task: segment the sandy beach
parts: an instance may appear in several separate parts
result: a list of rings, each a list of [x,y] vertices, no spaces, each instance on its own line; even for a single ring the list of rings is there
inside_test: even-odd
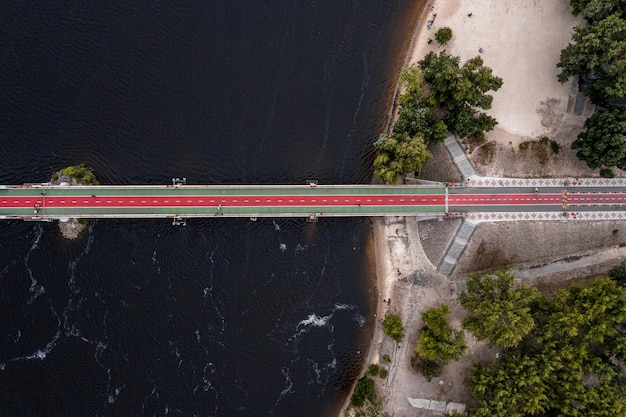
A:
[[[542,2],[531,2],[516,0],[439,0],[431,3],[420,23],[409,55],[411,64],[416,63],[431,51],[438,52],[444,49],[451,54],[459,56],[462,62],[481,54],[486,66],[493,69],[494,74],[504,79],[502,88],[494,94],[493,108],[487,112],[499,121],[499,128],[510,134],[531,137],[549,133],[551,127],[544,119],[543,112],[548,102],[552,106],[551,110],[556,118],[565,117],[570,89],[570,83],[561,84],[556,81],[557,67],[560,52],[570,41],[574,26],[583,23],[582,18],[572,16],[569,2],[565,0],[549,0]],[[434,38],[435,32],[442,27],[450,27],[454,32],[450,42],[444,47],[438,45]],[[431,30],[422,20],[432,20],[436,13]],[[499,140],[498,135],[492,133],[487,140]],[[428,45],[428,39],[434,40]]]
[[[568,0],[549,0],[542,2],[529,2],[517,0],[433,0],[426,5],[414,31],[404,66],[415,64],[431,51],[437,52],[444,50],[461,58],[461,62],[480,54],[495,74],[503,79],[503,87],[494,94],[493,107],[487,112],[499,121],[497,128],[487,134],[487,140],[515,148],[520,142],[543,135],[570,136],[579,130],[585,118],[568,113],[568,104],[571,108],[570,83],[560,85],[556,79],[559,52],[569,43],[574,26],[582,23],[582,19],[572,17]],[[424,252],[421,241],[428,243],[415,218],[374,219],[374,232],[378,298],[376,326],[365,366],[371,363],[381,363],[382,354],[390,354],[389,377],[384,381],[378,380],[379,389],[385,400],[384,410],[392,416],[429,416],[432,412],[411,407],[406,398],[434,398],[447,401],[464,402],[470,399],[464,381],[465,372],[460,365],[448,367],[437,381],[427,382],[412,371],[410,361],[421,323],[421,313],[441,302],[448,303],[453,310],[458,308],[456,284],[439,273]],[[398,347],[382,333],[382,320],[388,311],[401,315],[406,331],[405,339]],[[469,360],[479,361],[490,351],[470,338]],[[453,32],[452,40],[443,48],[433,38],[440,27],[450,27]],[[452,322],[453,327],[460,327],[460,322]]]

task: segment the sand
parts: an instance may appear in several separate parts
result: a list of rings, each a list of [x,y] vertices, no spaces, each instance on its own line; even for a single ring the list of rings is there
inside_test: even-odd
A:
[[[582,18],[572,16],[568,0],[440,0],[432,2],[425,18],[420,24],[410,56],[410,62],[414,64],[431,51],[438,52],[444,49],[453,55],[460,56],[462,62],[481,54],[486,66],[493,68],[493,73],[503,79],[503,85],[500,90],[494,93],[493,107],[487,112],[498,120],[500,129],[511,134],[534,138],[544,134],[549,134],[553,126],[546,122],[545,109],[548,103],[555,119],[567,119],[566,113],[571,83],[560,84],[556,79],[560,51],[569,43],[575,26],[583,23]],[[452,40],[445,46],[439,46],[433,37],[439,28],[448,26],[453,30]],[[509,137],[500,139],[498,135],[489,135],[488,139],[503,143],[517,140]],[[438,14],[431,29],[427,28],[427,20],[432,20],[434,13]],[[483,48],[484,52],[479,54],[479,48]],[[434,40],[428,45],[429,37]]]

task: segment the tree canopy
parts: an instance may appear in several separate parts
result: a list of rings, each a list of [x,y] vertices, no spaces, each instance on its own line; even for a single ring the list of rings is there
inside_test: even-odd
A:
[[[572,144],[572,149],[578,150],[577,154],[578,158],[586,162],[590,168],[595,169],[602,167],[617,167],[622,169],[626,169],[626,110],[622,108],[615,108],[608,112],[596,113],[586,120],[584,125],[585,130],[579,134],[577,138]]]
[[[444,140],[447,134],[448,129],[444,122],[440,120],[436,120],[432,111],[425,102],[422,95],[423,80],[422,79],[421,70],[416,66],[412,66],[404,69],[401,73],[400,78],[404,91],[398,98],[398,103],[399,107],[398,118],[394,126],[393,131],[396,135],[406,134],[413,138],[419,134],[423,135],[425,142],[438,142]]]
[[[385,134],[374,144],[378,151],[378,155],[374,162],[374,169],[377,176],[384,181],[391,184],[395,184],[400,177],[410,172],[419,171],[424,164],[433,156],[428,150],[421,134],[411,137],[408,134],[404,133],[391,136]]]
[[[560,60],[557,66],[562,71],[557,75],[559,82],[564,83],[572,76],[579,74],[584,78],[590,80],[590,85],[587,93],[595,104],[609,104],[614,100],[626,96],[626,22],[618,12],[587,26],[574,28],[573,42],[561,51]]]
[[[535,325],[517,346],[505,349],[499,359],[488,365],[474,365],[471,389],[478,405],[471,415],[480,416],[517,416],[522,417],[538,415],[596,417],[623,415],[626,411],[626,381],[623,370],[626,347],[626,292],[609,279],[599,279],[589,284],[557,291],[552,298],[537,295],[538,300],[530,305]]]
[[[398,344],[400,343],[403,337],[404,333],[404,329],[401,318],[396,314],[387,314],[383,322],[383,329],[385,334],[389,336]]]
[[[507,271],[499,271],[492,275],[475,275],[467,283],[467,291],[460,296],[461,304],[469,314],[463,321],[464,327],[472,333],[480,340],[488,339],[492,345],[503,347],[513,347],[518,345],[522,340],[536,325],[531,313],[531,307],[539,298],[538,292],[533,288],[513,284],[514,277]]]
[[[572,13],[576,16],[581,13],[590,22],[602,20],[612,14],[617,13],[623,14],[626,9],[626,0],[570,0],[570,4],[572,8]]]
[[[429,310],[422,314],[422,318],[425,322],[425,326],[422,330],[418,339],[416,350],[418,356],[431,360],[439,360],[444,364],[457,359],[464,355],[467,348],[465,343],[464,332],[461,330],[453,330],[447,322],[446,317],[449,313],[449,307],[443,304],[440,308],[434,308]]]
[[[445,111],[444,120],[450,131],[461,136],[474,136],[480,139],[484,138],[484,132],[493,129],[497,123],[493,118],[478,110],[479,109],[486,110],[491,108],[493,97],[487,93],[491,91],[497,91],[502,85],[502,78],[493,75],[491,68],[485,66],[481,56],[471,58],[460,67],[460,58],[442,51],[438,54],[431,52],[418,64],[423,73],[424,81],[428,83],[429,93],[425,100],[428,106],[440,109]]]
[[[435,37],[435,38],[440,45],[445,45],[451,40],[452,36],[453,33],[451,28],[447,27],[442,27],[436,32]]]

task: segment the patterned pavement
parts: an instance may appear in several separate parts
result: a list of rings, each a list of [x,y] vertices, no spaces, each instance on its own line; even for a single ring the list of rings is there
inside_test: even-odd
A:
[[[449,245],[437,270],[448,276],[452,274],[477,225],[484,222],[524,221],[584,221],[613,220],[617,221],[626,220],[626,211],[574,211],[575,207],[571,207],[562,211],[548,212],[478,212],[466,213],[463,221]],[[481,176],[477,173],[457,139],[454,135],[449,135],[444,143],[463,179],[463,187],[519,187],[523,188],[560,187],[626,187],[626,178],[509,178]]]

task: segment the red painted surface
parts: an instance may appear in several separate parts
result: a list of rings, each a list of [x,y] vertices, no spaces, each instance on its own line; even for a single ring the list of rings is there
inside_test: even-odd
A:
[[[602,204],[604,205],[609,204],[622,204],[626,203],[626,194],[622,193],[585,193],[583,194],[571,193],[567,195],[567,200],[568,204],[585,204],[583,205]]]
[[[46,197],[44,202],[40,196],[22,197],[12,197],[0,199],[0,208],[31,208],[36,204],[42,207],[52,208],[75,207],[197,207],[218,205],[236,207],[325,206],[405,206],[414,205],[418,206],[445,205],[445,195],[358,195],[290,196],[182,196],[145,196],[59,197]],[[570,205],[579,205],[610,204],[615,205],[626,204],[626,193],[586,193],[582,194],[570,193],[565,197],[561,194],[536,194],[525,193],[521,194],[448,194],[448,206],[492,206],[515,205],[561,205],[565,202]]]
[[[318,196],[219,196],[166,196],[124,196],[78,197],[74,196],[62,197],[45,197],[45,208],[82,207],[181,207],[191,207],[214,206],[218,205],[236,207],[265,206],[354,206],[360,205],[365,206],[370,206],[445,205],[445,196],[426,194],[424,195],[392,195],[388,196],[372,195]],[[13,197],[0,200],[0,208],[6,207],[17,208],[31,208],[36,204],[44,208],[44,200],[40,197]]]
[[[562,204],[562,194],[531,194],[528,193],[524,194],[449,194],[449,206],[471,206],[514,205],[549,205]]]

